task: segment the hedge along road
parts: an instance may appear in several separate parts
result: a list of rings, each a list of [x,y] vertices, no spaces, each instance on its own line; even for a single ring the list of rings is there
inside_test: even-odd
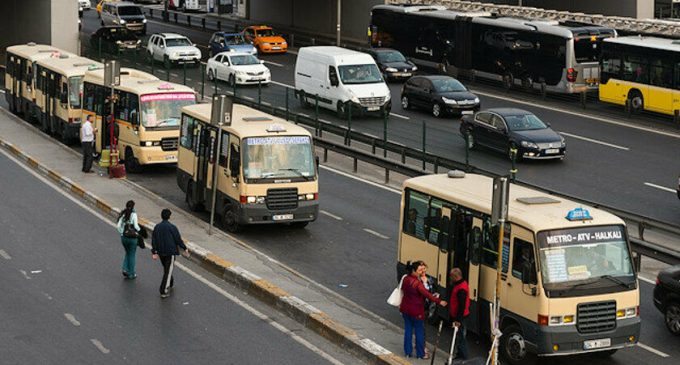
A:
[[[600,104],[589,103],[588,110],[582,111],[577,101],[569,103],[542,102],[539,98],[530,99],[524,94],[516,92],[509,93],[483,85],[477,85],[483,107],[518,107],[535,113],[563,135],[567,141],[568,151],[564,161],[531,161],[519,164],[518,178],[549,189],[670,223],[678,222],[680,215],[680,204],[672,194],[680,168],[680,151],[679,136],[673,132],[663,132],[652,126],[641,126],[634,120],[616,119],[624,114],[618,108]],[[465,151],[464,142],[458,131],[459,121],[457,117],[435,119],[423,110],[403,111],[399,104],[401,84],[392,83],[390,87],[393,101],[392,114],[388,122],[388,139],[416,148],[422,148],[422,124],[426,123],[426,151],[446,157],[464,161]],[[285,106],[287,86],[294,86],[295,54],[262,56],[272,73],[273,84],[262,89],[258,98],[258,87],[239,87],[237,93],[256,100],[261,99],[264,105]],[[498,174],[508,174],[511,162],[503,155],[484,150],[470,152],[471,164]],[[207,45],[211,33],[150,20],[149,32],[176,32],[188,35],[197,45]],[[202,75],[199,69],[187,68],[187,84],[208,96],[215,91],[224,92],[231,90],[225,83],[211,84],[207,80],[201,88]],[[382,118],[368,117],[354,117],[351,125],[352,129],[382,137],[384,129]],[[315,116],[315,109],[303,109],[295,98],[293,90],[288,90],[288,101],[291,111]],[[97,16],[88,12],[83,23],[83,33],[89,34],[99,26]],[[348,122],[335,118],[335,113],[323,109],[318,113],[321,119],[346,126]],[[170,71],[171,81],[182,83],[184,79],[184,69],[175,68]],[[155,64],[155,74],[165,80],[166,75],[160,64]],[[640,116],[643,125],[649,125],[650,116]],[[668,122],[659,117],[657,126]],[[150,66],[141,65],[140,68],[150,71]],[[606,113],[612,113],[617,117],[607,118]],[[598,109],[592,115],[590,109]]]

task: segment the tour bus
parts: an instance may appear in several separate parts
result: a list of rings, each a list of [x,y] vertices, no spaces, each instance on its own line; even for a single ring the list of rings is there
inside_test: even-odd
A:
[[[84,75],[86,71],[98,68],[103,68],[102,64],[83,57],[62,54],[58,57],[45,58],[37,61],[35,91],[36,105],[38,109],[38,118],[41,129],[47,133],[61,137],[62,141],[68,144],[79,139],[80,119],[82,114],[81,103],[81,97]]]
[[[36,44],[32,42],[24,45],[10,46],[6,50],[5,96],[9,105],[9,109],[14,113],[23,115],[26,120],[32,121],[33,117],[39,115],[36,105],[35,90],[36,60],[52,57],[58,57],[63,54],[71,56],[76,56],[70,53],[49,45]]]
[[[221,146],[217,152],[218,127],[210,123],[212,104],[197,104],[183,107],[177,176],[177,182],[182,191],[186,193],[186,200],[191,210],[211,209],[213,189],[213,174],[217,175],[215,212],[221,219],[222,225],[230,232],[239,232],[244,225],[285,223],[298,228],[304,227],[318,217],[318,177],[312,135],[305,129],[282,119],[240,104],[234,104],[231,119],[231,126],[223,126]]]
[[[125,161],[126,172],[139,172],[142,165],[176,163],[180,120],[182,107],[196,103],[196,95],[193,89],[186,86],[162,81],[150,74],[135,69],[121,68],[120,85],[115,87],[115,96],[117,100],[114,110],[120,158]],[[92,120],[98,131],[95,140],[95,151],[100,152],[110,144],[110,128],[106,128],[111,112],[109,101],[111,93],[110,88],[104,86],[104,69],[86,71],[83,83],[83,121],[88,116],[93,116]]]
[[[607,356],[622,348],[636,345],[640,332],[639,289],[631,258],[631,251],[624,222],[610,213],[514,184],[510,184],[508,218],[505,224],[501,252],[500,318],[501,354],[512,364],[526,364],[535,359],[534,355],[553,356],[595,352]],[[429,264],[437,292],[448,301],[448,291],[452,284],[448,276],[451,267],[459,267],[470,286],[469,329],[478,334],[490,334],[490,303],[494,302],[496,286],[498,255],[498,225],[491,225],[492,185],[494,179],[480,175],[452,171],[447,174],[427,175],[408,179],[403,184],[397,270],[398,276],[404,273],[407,261],[422,260]],[[447,308],[437,308],[437,314],[447,319]]]
[[[617,38],[606,39],[602,46],[601,68],[602,78],[599,95],[601,101],[622,105],[628,104],[629,108],[635,112],[646,110],[671,115],[680,109],[680,41],[672,39],[643,36],[626,36]]]
[[[507,88],[518,86],[528,89],[540,89],[544,87],[547,92],[574,93],[597,90],[599,79],[598,61],[602,40],[617,35],[614,29],[590,24],[500,17],[483,12],[459,12],[447,10],[440,6],[376,5],[371,10],[371,42],[373,46],[395,48],[421,65],[434,67],[453,76],[461,75],[500,81]]]

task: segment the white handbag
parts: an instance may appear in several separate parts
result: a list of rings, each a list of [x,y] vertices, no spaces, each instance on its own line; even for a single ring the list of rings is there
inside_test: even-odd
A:
[[[387,303],[395,307],[399,307],[402,301],[403,296],[403,292],[402,287],[403,281],[406,276],[404,274],[400,280],[399,284],[393,291],[389,297],[388,296]]]

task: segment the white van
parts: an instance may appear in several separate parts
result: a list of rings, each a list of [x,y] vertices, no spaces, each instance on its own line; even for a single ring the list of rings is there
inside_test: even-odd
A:
[[[101,25],[104,26],[118,25],[123,26],[134,32],[144,35],[146,34],[146,25],[147,21],[141,8],[136,4],[129,2],[105,2],[102,7],[101,18]]]
[[[391,107],[391,97],[389,89],[383,79],[380,71],[373,58],[367,54],[335,46],[315,46],[299,48],[295,69],[295,87],[297,91],[296,95],[301,101],[303,105],[313,105],[318,94],[319,106],[336,111],[341,118],[346,118],[350,106],[354,115],[375,112],[382,116],[389,115]]]

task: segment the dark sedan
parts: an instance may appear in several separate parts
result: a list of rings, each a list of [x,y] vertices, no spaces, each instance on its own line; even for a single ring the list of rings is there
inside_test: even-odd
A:
[[[517,149],[517,159],[563,159],[566,152],[566,144],[564,138],[552,129],[535,115],[527,111],[511,108],[497,108],[478,112],[473,115],[467,115],[462,118],[460,129],[461,135],[467,138],[468,147],[472,149],[479,145],[503,152],[511,156],[511,149]]]
[[[137,37],[133,31],[121,26],[105,26],[92,33],[90,40],[90,44],[93,50],[99,50],[100,46],[102,51],[112,52],[115,53],[125,51],[139,51],[141,48],[141,40]]]
[[[457,80],[449,76],[433,75],[431,76],[415,76],[409,79],[402,88],[401,97],[401,104],[403,109],[409,109],[413,107],[420,107],[428,110],[436,117],[442,117],[445,113],[454,114],[461,114],[472,113],[480,108],[480,99],[469,91],[464,85]]]
[[[373,57],[377,64],[386,82],[392,80],[405,80],[412,76],[417,69],[416,65],[410,61],[409,61],[397,50],[386,48],[375,48],[369,50],[367,53]]]
[[[658,274],[654,291],[654,304],[664,315],[665,323],[667,328],[673,335],[680,336],[680,265],[676,265],[663,270]]]

